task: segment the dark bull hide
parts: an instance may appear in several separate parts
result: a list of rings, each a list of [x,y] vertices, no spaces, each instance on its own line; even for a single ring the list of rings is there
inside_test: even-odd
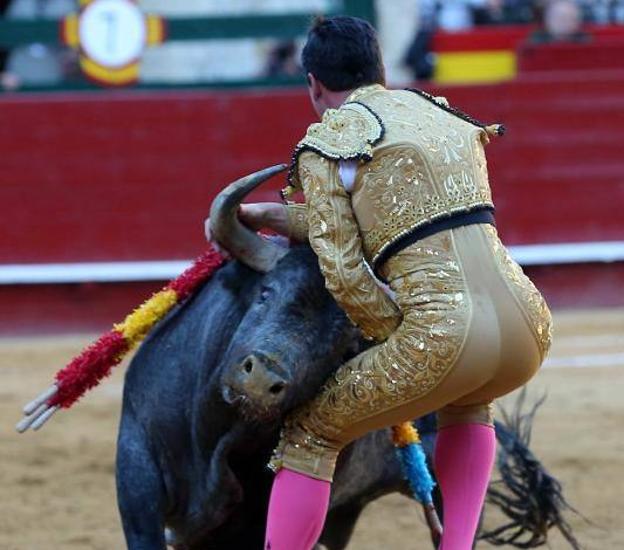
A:
[[[126,375],[117,459],[118,500],[128,545],[132,550],[165,548],[164,527],[169,526],[188,549],[261,549],[272,473],[265,468],[285,413],[313,396],[329,373],[359,349],[362,343],[325,288],[314,256],[307,246],[292,248],[273,272],[264,276],[234,261],[226,266],[195,296],[161,323],[138,351]],[[386,493],[407,492],[387,429],[372,433],[348,447],[340,456],[328,519],[321,541],[331,550],[344,549],[362,507]],[[516,519],[508,527],[510,532],[518,531],[517,543],[526,538],[542,543],[548,527],[561,524],[559,488],[513,431],[499,423],[496,431],[505,454],[502,463],[510,471],[505,482],[491,487],[498,505]],[[428,457],[432,452],[433,429],[430,417],[420,423]],[[510,489],[516,492],[510,499],[504,495]]]
[[[314,255],[308,246],[299,246],[277,256],[278,266],[263,274],[234,260],[221,269],[196,295],[168,315],[141,346],[126,374],[117,456],[118,502],[128,547],[132,550],[164,550],[166,526],[172,531],[178,548],[261,550],[272,474],[265,466],[278,439],[280,425],[288,411],[312,397],[335,368],[364,347],[364,343],[326,290]],[[496,505],[511,518],[510,523],[489,535],[490,542],[532,547],[543,543],[549,527],[555,526],[568,533],[560,512],[565,506],[557,482],[545,472],[516,432],[506,426],[496,425],[501,449],[498,466],[505,479],[490,491]],[[390,492],[408,493],[387,430],[379,430],[349,445],[341,454],[334,482],[329,514],[321,541],[329,550],[345,548],[361,510],[371,501]],[[431,457],[434,429],[430,416],[419,422],[427,455]],[[521,421],[530,426],[531,418],[524,416]]]

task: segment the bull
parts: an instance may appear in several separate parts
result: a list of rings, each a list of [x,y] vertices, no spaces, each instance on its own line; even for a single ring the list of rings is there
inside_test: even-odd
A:
[[[235,212],[243,197],[276,170],[266,170],[233,183],[215,200],[211,214],[216,236],[237,259],[219,270],[201,290],[171,313],[155,328],[136,354],[126,373],[116,463],[118,503],[127,544],[131,550],[163,550],[168,542],[181,549],[262,549],[272,472],[265,467],[278,440],[280,425],[288,412],[313,397],[335,368],[368,346],[326,290],[315,256],[307,244],[286,248],[257,236],[239,223]],[[513,520],[489,536],[491,542],[523,542],[527,548],[543,543],[547,529],[554,525],[566,534],[567,526],[560,513],[565,506],[557,481],[546,473],[516,432],[504,424],[497,424],[503,466],[509,466],[504,485],[512,494],[494,488],[490,495]],[[347,545],[360,512],[370,502],[391,492],[409,493],[387,430],[378,430],[352,443],[341,453],[336,471],[328,517],[320,542],[329,550],[341,550]],[[418,422],[427,455],[431,457],[435,428],[430,416]],[[521,491],[538,493],[539,497],[520,501]]]

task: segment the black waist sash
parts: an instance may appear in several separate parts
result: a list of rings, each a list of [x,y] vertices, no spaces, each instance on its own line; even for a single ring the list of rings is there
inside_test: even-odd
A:
[[[411,245],[424,238],[445,230],[457,228],[463,226],[478,224],[490,224],[495,226],[494,208],[487,206],[480,207],[468,212],[455,214],[439,219],[411,231],[394,242],[383,251],[379,256],[373,267],[375,274],[381,279],[377,269],[384,264],[389,258]]]

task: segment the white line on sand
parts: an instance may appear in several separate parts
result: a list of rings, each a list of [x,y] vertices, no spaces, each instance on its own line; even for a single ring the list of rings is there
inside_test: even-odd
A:
[[[575,368],[598,367],[624,366],[624,353],[607,353],[603,354],[594,354],[554,357],[548,358],[544,364],[544,368]]]
[[[190,260],[164,260],[160,261],[128,261],[34,264],[0,264],[0,284],[5,285],[28,284],[60,284],[90,282],[158,281],[170,279],[177,276],[190,265]],[[516,261],[525,266],[596,262],[609,262],[624,261],[624,241],[557,243],[509,246],[509,250]]]
[[[591,351],[598,350],[605,347],[613,347],[624,350],[624,331],[621,333],[609,333],[589,335],[580,333],[574,335],[558,336],[556,328],[556,320],[555,322],[555,332],[554,341],[556,346],[560,349],[568,350],[581,348],[587,351]],[[624,313],[622,327],[624,328]]]

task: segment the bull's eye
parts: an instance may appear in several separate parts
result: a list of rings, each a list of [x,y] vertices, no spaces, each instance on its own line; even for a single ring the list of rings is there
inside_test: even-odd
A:
[[[262,288],[259,298],[259,300],[261,303],[266,301],[269,298],[270,294],[270,289],[266,287]]]

